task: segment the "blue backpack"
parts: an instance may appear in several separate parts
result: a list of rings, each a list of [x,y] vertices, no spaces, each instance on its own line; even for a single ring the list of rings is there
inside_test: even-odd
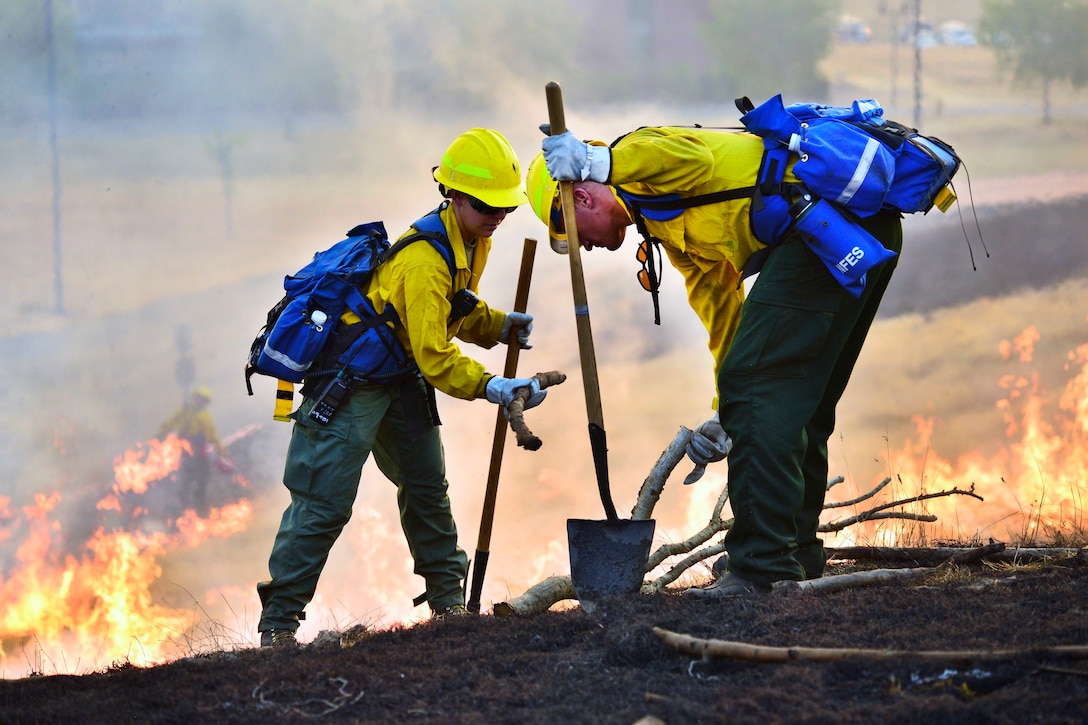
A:
[[[374,383],[388,382],[415,372],[415,367],[394,333],[401,322],[391,304],[379,313],[365,295],[367,284],[376,268],[407,245],[426,238],[444,258],[452,278],[456,271],[454,255],[439,214],[440,207],[412,224],[417,232],[391,245],[382,221],[358,225],[347,233],[347,238],[316,254],[310,263],[284,281],[285,296],[268,312],[266,321],[251,345],[245,373],[248,393],[253,396],[251,377],[255,374],[267,375],[289,383],[346,373],[360,381]],[[350,309],[361,321],[347,326],[339,319]]]
[[[956,198],[949,184],[962,163],[953,148],[937,138],[920,135],[916,130],[884,118],[882,106],[875,100],[855,100],[849,108],[814,104],[794,104],[784,107],[781,95],[777,95],[755,108],[748,99],[738,99],[738,107],[744,114],[740,120],[747,130],[764,138],[767,149],[785,148],[799,157],[793,171],[813,195],[844,208],[861,217],[867,217],[885,208],[907,213],[928,212],[934,205],[946,212]]]
[[[673,194],[651,198],[616,189],[634,211],[636,225],[645,239],[656,242],[647,232],[644,219],[661,221],[675,218],[686,208],[752,197],[750,221],[755,238],[769,247],[752,255],[742,272],[742,278],[758,272],[771,246],[781,243],[790,231],[796,230],[843,288],[857,298],[864,290],[867,271],[895,256],[855,222],[885,209],[906,213],[927,212],[934,206],[946,212],[957,199],[950,183],[962,162],[952,147],[939,139],[920,135],[916,130],[883,118],[883,109],[875,100],[857,100],[848,108],[805,103],[785,106],[779,94],[756,108],[747,97],[736,99],[744,129],[763,138],[765,151],[756,185],[688,197]],[[650,277],[656,324],[660,324],[657,288],[659,284],[651,253]],[[793,172],[800,183],[784,182],[788,162],[795,158]]]

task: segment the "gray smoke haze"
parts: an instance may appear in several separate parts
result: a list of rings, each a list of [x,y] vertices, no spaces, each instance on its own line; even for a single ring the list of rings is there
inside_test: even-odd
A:
[[[271,421],[274,384],[259,378],[254,398],[246,396],[242,370],[249,343],[282,290],[282,279],[359,222],[382,219],[393,236],[441,200],[429,173],[452,138],[475,125],[501,130],[526,168],[539,148],[546,82],[562,83],[569,127],[578,135],[609,140],[640,125],[666,123],[735,126],[734,88],[714,70],[696,26],[713,21],[715,3],[609,2],[572,4],[501,0],[319,2],[15,0],[0,10],[4,93],[0,101],[0,242],[7,278],[0,290],[0,357],[6,368],[0,399],[0,567],[10,580],[36,494],[61,496],[49,518],[58,523],[53,556],[86,556],[85,541],[110,519],[95,506],[114,486],[113,460],[150,440],[190,386],[178,373],[179,359],[192,357],[196,382],[214,389],[212,411],[223,436],[257,426],[233,453],[252,486],[253,519],[242,533],[163,555],[157,600],[180,609],[198,607],[236,629],[237,641],[252,640],[257,614],[253,586],[262,577],[285,497],[280,481],[290,426]],[[947,97],[925,126],[960,149],[976,176],[975,204],[991,259],[983,258],[968,204],[961,206],[979,271],[973,273],[958,214],[907,219],[908,244],[882,318],[933,315],[955,306],[1082,278],[1088,258],[1081,241],[1085,212],[1084,141],[1048,158],[1070,174],[1055,182],[1013,173],[1000,162],[1026,133],[1066,141],[1072,133],[1039,131],[1037,119],[1020,115],[1024,97],[1012,93],[982,102]],[[567,259],[550,252],[541,225],[527,207],[509,216],[498,232],[481,295],[499,309],[512,305],[523,238],[540,239],[529,307],[535,316],[534,349],[521,356],[521,373],[562,368],[570,377],[529,420],[545,444],[538,453],[507,446],[484,603],[501,600],[566,567],[564,519],[601,517],[587,440]],[[637,265],[630,242],[619,254],[584,254],[617,507],[628,511],[646,473],[681,425],[693,427],[709,415],[714,382],[705,333],[686,304],[680,274],[665,270],[661,328],[653,326],[651,300],[634,281]],[[408,604],[422,584],[410,572],[391,485],[367,465],[354,519],[338,543],[307,626],[317,629],[371,619],[387,624],[420,614]],[[492,405],[440,398],[452,498],[465,550],[474,548],[495,416]],[[873,473],[857,460],[882,451],[881,437],[909,430],[909,416],[933,399],[927,390],[891,401],[844,400],[843,429],[856,442],[851,474],[866,483]],[[656,513],[661,537],[680,538],[694,530],[725,479],[719,470],[699,489],[668,490]],[[885,95],[884,76],[875,89],[831,74],[823,102]],[[925,371],[890,369],[865,359],[858,374],[908,379]],[[1084,107],[1074,99],[1054,109],[1071,126],[1083,128]],[[502,369],[503,351],[465,348],[494,371]],[[998,131],[987,139],[970,132],[981,108]],[[993,390],[961,404],[992,414]],[[1057,186],[1065,198],[1031,202],[1018,199]],[[47,3],[54,15],[52,48],[42,30]],[[993,344],[1021,332],[1010,323],[993,331]],[[53,184],[51,130],[55,131],[60,191]],[[50,96],[47,69],[50,52],[55,60],[55,93]],[[904,92],[893,115],[906,120],[911,110]],[[955,349],[945,339],[916,342]],[[934,62],[932,75],[954,69]]]

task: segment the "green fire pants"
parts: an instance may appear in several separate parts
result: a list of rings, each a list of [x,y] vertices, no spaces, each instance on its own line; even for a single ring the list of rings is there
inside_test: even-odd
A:
[[[332,546],[351,517],[363,466],[372,450],[380,471],[396,485],[401,523],[414,563],[414,572],[425,579],[428,605],[436,610],[464,603],[462,583],[467,573],[467,555],[457,544],[457,532],[447,492],[444,453],[438,427],[431,422],[426,387],[421,379],[407,385],[361,386],[341,405],[328,425],[319,425],[307,416],[314,402],[307,398],[293,416],[295,420],[285,466],[284,481],[292,499],[284,512],[268,563],[271,580],[256,585],[263,608],[258,630],[297,629],[302,612],[315,594],[317,583]]]
[[[822,576],[826,556],[816,530],[824,502],[828,472],[827,442],[835,427],[835,408],[843,393],[899,257],[869,270],[861,298],[854,298],[838,284],[804,242],[794,235],[771,251],[744,304],[736,335],[719,371],[720,419],[734,446],[728,457],[728,490],[734,521],[725,538],[729,570],[762,586],[780,580],[798,580]],[[862,225],[888,249],[898,253],[903,245],[899,213],[883,212],[862,221]]]

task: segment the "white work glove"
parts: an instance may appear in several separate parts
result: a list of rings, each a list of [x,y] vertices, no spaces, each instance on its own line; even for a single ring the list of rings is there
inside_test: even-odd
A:
[[[530,387],[530,394],[525,403],[525,409],[533,408],[541,403],[546,396],[547,391],[540,388],[540,383],[536,379],[508,378],[494,376],[488,382],[485,389],[485,394],[488,401],[500,405],[505,409],[513,401],[515,392],[520,388]]]
[[[607,182],[609,176],[611,160],[610,150],[607,146],[591,145],[579,140],[568,131],[556,136],[548,136],[543,140],[542,145],[546,166],[551,177],[558,181],[580,181],[589,180],[601,183]]]
[[[514,312],[508,312],[502,326],[499,336],[499,342],[508,344],[510,332],[512,328],[517,327],[517,336],[518,346],[522,349],[530,349],[533,347],[529,343],[529,337],[533,327],[533,316],[526,313]]]
[[[725,459],[732,448],[732,442],[721,426],[718,412],[714,416],[697,427],[686,447],[686,454],[695,464],[694,470],[683,480],[685,485],[695,483],[703,476],[707,464]]]

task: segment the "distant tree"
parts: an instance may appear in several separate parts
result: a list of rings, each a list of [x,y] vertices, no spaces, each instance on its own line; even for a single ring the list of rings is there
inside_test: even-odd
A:
[[[1022,84],[1040,83],[1043,103],[1043,123],[1051,121],[1050,104],[1051,85],[1056,82],[1067,81],[1077,90],[1088,83],[1088,4],[1081,0],[984,0],[979,25],[979,42],[995,50],[1000,67],[1011,74],[1014,82]]]
[[[819,68],[820,61],[830,52],[835,16],[839,8],[839,0],[763,0],[755,4],[749,0],[711,0],[713,19],[705,28],[704,34],[710,54],[717,62],[716,79],[724,94],[748,95],[757,103],[778,92],[786,95],[788,101],[825,99],[830,84]]]

